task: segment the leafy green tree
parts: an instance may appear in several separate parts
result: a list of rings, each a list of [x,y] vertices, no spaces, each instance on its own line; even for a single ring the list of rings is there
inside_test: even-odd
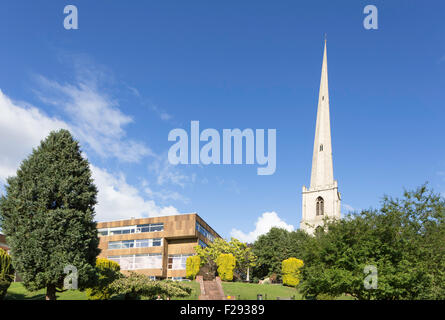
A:
[[[292,232],[279,228],[274,227],[266,234],[259,236],[252,246],[253,255],[257,256],[257,263],[254,269],[254,276],[257,278],[264,278],[273,274],[277,275],[279,280],[282,276],[282,261],[291,257],[301,256],[303,251],[305,250],[306,241],[310,238],[304,231],[299,230]]]
[[[96,263],[96,268],[98,275],[98,277],[94,285],[86,289],[86,293],[89,300],[107,300],[111,298],[111,292],[109,287],[112,282],[122,277],[119,264],[111,260],[103,258],[97,258]]]
[[[207,264],[212,267],[216,268],[216,261],[221,254],[232,254],[235,258],[236,261],[235,272],[241,276],[245,277],[248,273],[248,269],[256,265],[256,257],[253,253],[251,247],[235,238],[231,238],[229,242],[221,238],[217,238],[210,244],[204,248],[200,246],[196,246],[195,250],[197,254],[201,259],[201,265]]]
[[[384,196],[381,210],[365,210],[336,222],[328,223],[326,228],[318,230],[313,238],[309,239],[303,258],[305,265],[302,272],[303,278],[301,289],[306,296],[330,295],[334,296],[348,294],[359,299],[445,299],[445,275],[444,271],[445,261],[445,200],[424,185],[414,191],[405,191],[403,199],[395,199]],[[373,284],[375,279],[369,278],[370,274],[364,273],[366,266],[375,266],[377,271],[376,286],[365,287],[365,283]]]
[[[32,291],[46,288],[46,299],[56,300],[56,292],[63,288],[65,266],[72,265],[77,269],[79,289],[85,288],[95,277],[95,261],[99,252],[97,231],[94,219],[94,206],[96,202],[97,189],[93,182],[88,160],[82,157],[79,145],[66,129],[51,133],[32,153],[27,159],[23,160],[15,176],[7,179],[6,194],[0,198],[0,212],[3,231],[7,237],[14,266],[20,275],[26,288]]]
[[[137,300],[144,298],[152,300],[157,298],[158,295],[162,297],[185,297],[189,296],[192,290],[191,288],[178,282],[172,281],[162,281],[150,280],[147,276],[130,271],[128,276],[116,280],[110,285],[110,289],[113,294],[117,294],[124,295],[124,300]]]

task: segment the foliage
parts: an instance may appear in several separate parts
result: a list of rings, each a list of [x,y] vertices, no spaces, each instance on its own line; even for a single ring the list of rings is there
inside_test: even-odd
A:
[[[0,300],[2,300],[6,294],[7,291],[10,285],[14,278],[14,270],[12,266],[11,256],[5,251],[4,250],[0,248]]]
[[[201,259],[201,265],[207,264],[211,267],[216,267],[216,261],[221,254],[232,254],[235,258],[236,262],[235,271],[238,274],[242,277],[245,278],[248,268],[255,266],[257,257],[253,253],[251,248],[247,244],[240,241],[235,238],[231,238],[229,242],[221,238],[217,238],[210,244],[204,248],[200,246],[196,246],[195,250]]]
[[[200,266],[201,260],[199,256],[195,255],[196,256],[191,256],[187,258],[186,263],[186,277],[191,279],[194,280],[200,269]]]
[[[94,206],[96,202],[97,189],[93,182],[88,161],[83,157],[78,143],[66,129],[49,133],[49,135],[21,164],[15,176],[7,179],[6,194],[0,198],[0,217],[3,231],[8,238],[13,264],[27,289],[32,290],[47,288],[47,299],[56,299],[56,290],[63,287],[64,269],[67,265],[73,265],[77,269],[79,288],[86,288],[95,277],[95,260],[99,252],[97,231],[94,219]]]
[[[192,291],[191,287],[174,281],[164,281],[150,280],[147,276],[133,272],[130,272],[129,276],[115,280],[110,286],[110,291],[114,294],[120,294],[124,295],[125,300],[135,300],[140,299],[143,297],[149,299],[156,299],[157,295],[164,297],[187,297]]]
[[[279,281],[282,276],[281,269],[282,265],[282,261],[291,257],[301,256],[305,249],[306,243],[310,237],[306,232],[299,230],[291,232],[284,229],[274,227],[266,234],[259,236],[253,245],[252,250],[257,257],[257,265],[254,269],[253,276],[262,279],[276,273]]]
[[[120,268],[119,264],[111,260],[103,258],[97,258],[96,263],[96,268],[98,275],[97,279],[93,287],[87,288],[86,293],[89,300],[107,300],[111,298],[111,294],[109,286],[112,282],[120,278],[122,275],[120,272]]]
[[[307,243],[307,249],[303,257],[305,264],[302,271],[303,279],[301,288],[305,296],[313,296],[326,295],[337,296],[344,293],[360,299],[445,299],[445,200],[424,185],[414,191],[405,191],[402,199],[395,199],[385,196],[380,210],[366,210],[349,216],[339,221],[328,223],[327,228],[318,231]],[[377,289],[365,289],[364,282],[370,274],[363,273],[366,265],[374,265],[377,269]]]
[[[282,261],[282,277],[283,283],[284,285],[293,286],[293,287],[297,286],[300,281],[300,276],[301,268],[302,268],[304,264],[302,260],[292,257],[290,258]]]
[[[226,281],[232,281],[233,279],[233,271],[235,267],[236,263],[236,259],[235,258],[232,254],[228,253],[229,254],[220,254],[218,258],[216,259],[216,263],[218,267],[218,273],[221,278],[221,280]]]

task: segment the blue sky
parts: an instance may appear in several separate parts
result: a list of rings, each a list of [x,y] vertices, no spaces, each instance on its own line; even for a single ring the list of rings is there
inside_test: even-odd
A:
[[[330,100],[334,171],[342,197],[342,212],[378,206],[383,194],[400,196],[404,188],[413,188],[427,181],[437,191],[445,193],[444,99],[445,73],[445,3],[441,1],[186,1],[15,1],[0,2],[0,136],[0,181],[14,173],[21,160],[53,129],[64,127],[72,131],[90,160],[99,190],[98,220],[178,213],[197,212],[224,237],[236,236],[249,241],[272,225],[298,228],[301,217],[301,187],[309,185],[316,112],[322,58],[323,34],[327,32]],[[171,166],[166,159],[171,143],[167,139],[170,129],[183,128],[189,132],[191,120],[199,120],[201,128],[277,129],[277,170],[272,176],[256,175],[257,165]],[[75,4],[79,11],[79,30],[65,30],[63,9],[66,4]],[[363,8],[372,3],[378,8],[378,30],[365,30]]]

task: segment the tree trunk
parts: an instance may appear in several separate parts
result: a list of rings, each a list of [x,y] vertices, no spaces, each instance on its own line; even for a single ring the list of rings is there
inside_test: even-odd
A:
[[[248,265],[247,270],[247,277],[246,281],[249,282],[250,282],[250,268]]]
[[[46,300],[56,300],[56,287],[53,285],[48,285],[47,288],[46,296]]]

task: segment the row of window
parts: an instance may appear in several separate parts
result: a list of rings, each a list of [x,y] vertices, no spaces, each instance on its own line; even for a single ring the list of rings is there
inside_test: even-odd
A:
[[[140,239],[132,240],[112,241],[108,242],[108,249],[112,250],[113,249],[120,249],[135,248],[154,247],[158,246],[162,246],[162,238],[156,238],[152,239]]]
[[[208,239],[213,242],[215,237],[199,223],[197,221],[196,223],[196,230],[199,232]]]
[[[141,233],[144,232],[152,232],[163,231],[164,227],[163,223],[156,223],[152,224],[146,224],[129,226],[121,227],[107,228],[103,228],[98,230],[100,236],[116,235],[123,234]]]
[[[132,255],[112,256],[108,256],[108,260],[109,259],[116,262],[120,265],[121,270],[126,270],[149,269],[162,269],[162,254],[155,253],[153,254],[138,254]]]
[[[166,279],[174,281],[187,281],[189,282],[190,280],[186,278],[182,277],[169,277]]]
[[[130,255],[112,256],[108,256],[108,260],[109,259],[116,262],[120,265],[121,270],[153,269],[162,269],[162,254],[158,253],[152,254],[138,254]],[[186,270],[186,261],[189,256],[192,256],[192,254],[181,254],[177,255],[168,255],[168,263],[167,268],[173,270]]]

